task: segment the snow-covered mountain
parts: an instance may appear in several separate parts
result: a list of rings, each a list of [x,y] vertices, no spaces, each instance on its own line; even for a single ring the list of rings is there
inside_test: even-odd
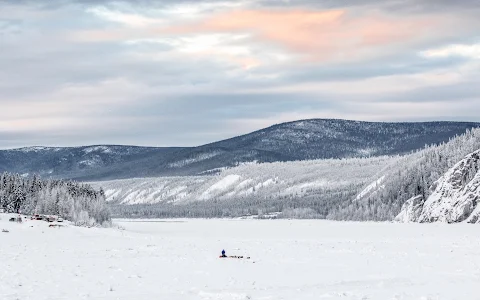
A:
[[[454,223],[466,221],[472,223],[480,222],[480,206],[478,205],[480,200],[480,149],[468,155],[449,170],[437,181],[431,186],[432,194],[425,200],[421,194],[409,200],[404,204],[401,212],[396,219],[403,222],[441,222]]]
[[[427,144],[438,144],[447,141],[453,137],[464,133],[467,129],[480,127],[480,123],[456,122],[401,123],[379,123],[339,120],[312,119],[279,124],[245,135],[218,142],[197,147],[164,148],[100,145],[96,146],[65,148],[33,147],[0,151],[0,171],[7,171],[27,175],[37,173],[44,177],[61,178],[72,178],[80,180],[105,180],[142,177],[175,176],[184,176],[214,174],[226,168],[231,168],[243,163],[254,162],[268,162],[376,156],[402,154],[423,148]]]
[[[265,163],[245,163],[236,167],[222,169],[219,174],[212,176],[196,176],[147,178],[93,182],[94,186],[103,189],[117,216],[158,217],[230,217],[261,213],[266,214],[280,213],[288,217],[326,218],[340,220],[392,220],[397,216],[397,220],[426,222],[437,221],[456,222],[462,220],[477,221],[478,210],[476,206],[480,182],[479,167],[480,129],[474,129],[443,144],[429,147],[409,154],[365,158],[331,159]]]
[[[16,173],[26,176],[34,174],[38,174],[42,177],[61,178],[74,178],[100,170],[106,170],[112,166],[124,164],[128,162],[135,161],[152,154],[152,152],[158,154],[162,153],[166,155],[171,152],[176,150],[176,148],[158,148],[146,147],[98,145],[96,146],[74,147],[28,147],[24,148],[0,151],[0,172],[9,171],[7,172]]]

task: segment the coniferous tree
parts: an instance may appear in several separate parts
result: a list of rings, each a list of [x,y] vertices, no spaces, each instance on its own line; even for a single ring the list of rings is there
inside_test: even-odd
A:
[[[55,180],[41,180],[35,175],[29,178],[24,178],[16,174],[4,173],[0,175],[0,207],[10,213],[37,214],[58,215],[79,225],[87,225],[102,224],[110,221],[110,213],[105,201],[105,195],[103,191],[96,191],[91,186],[71,181]]]

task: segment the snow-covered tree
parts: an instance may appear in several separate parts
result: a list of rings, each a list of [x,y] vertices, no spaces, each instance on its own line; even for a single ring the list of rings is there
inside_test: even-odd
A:
[[[58,215],[68,220],[84,225],[102,224],[110,221],[110,213],[105,201],[105,196],[103,190],[97,191],[88,185],[72,181],[56,180],[41,180],[36,176],[29,178],[24,178],[20,176],[7,173],[0,174],[0,208],[2,208],[7,212],[29,214],[45,214]]]

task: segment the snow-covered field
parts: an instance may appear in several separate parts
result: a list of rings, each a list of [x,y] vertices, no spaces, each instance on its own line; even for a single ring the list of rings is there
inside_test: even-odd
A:
[[[175,299],[293,299],[478,299],[478,284],[480,280],[480,227],[473,225],[366,223],[288,220],[184,220],[116,221],[126,230],[76,227],[49,228],[47,223],[40,221],[29,221],[19,224],[8,222],[7,216],[3,214],[0,221],[0,229],[7,229],[8,233],[0,232],[0,300],[111,299],[130,300]],[[231,255],[249,255],[251,259],[219,259],[218,255],[223,248]]]

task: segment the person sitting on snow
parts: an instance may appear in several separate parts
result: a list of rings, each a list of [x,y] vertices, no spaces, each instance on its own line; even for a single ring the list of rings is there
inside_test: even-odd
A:
[[[226,254],[225,250],[222,250],[222,254],[221,257],[227,257]]]

